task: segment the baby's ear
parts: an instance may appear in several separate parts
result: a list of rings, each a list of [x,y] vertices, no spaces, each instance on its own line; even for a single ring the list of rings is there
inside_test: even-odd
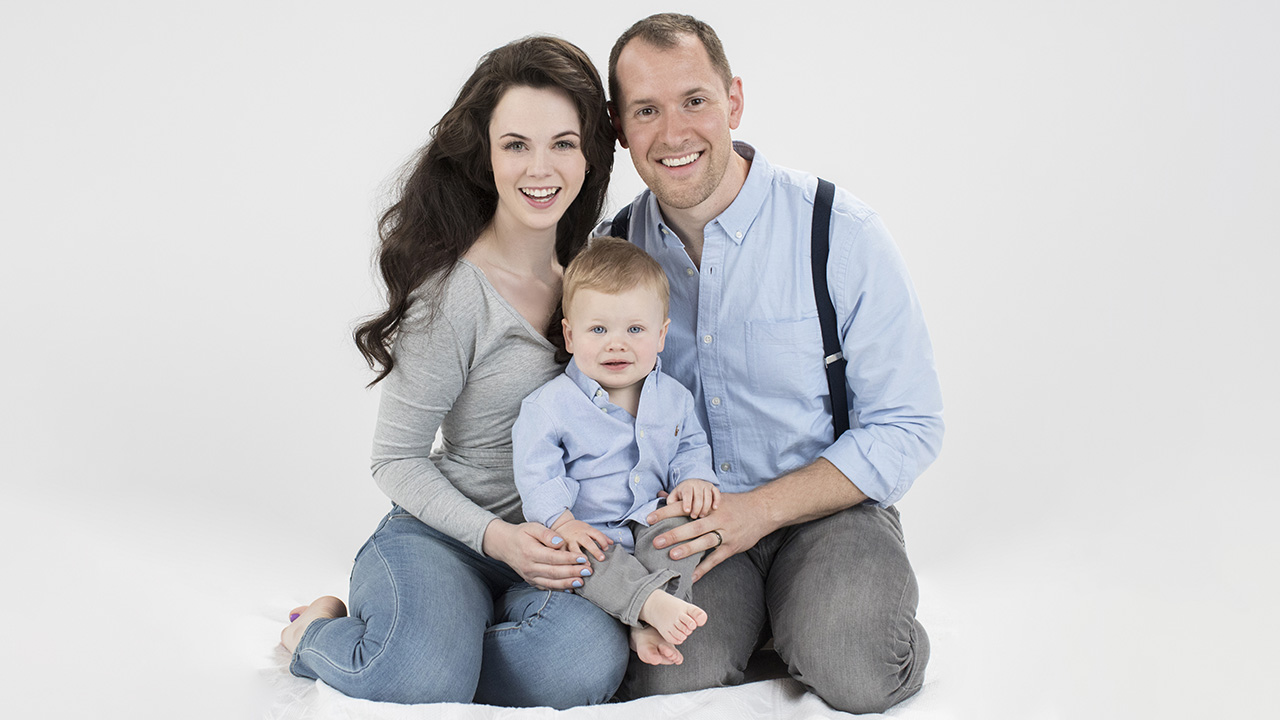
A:
[[[565,346],[566,351],[571,354],[574,352],[573,345],[573,339],[571,327],[567,319],[562,319],[561,323]]]
[[[660,331],[659,339],[657,345],[657,349],[660,353],[664,349],[666,336],[670,325],[670,318],[668,317],[664,322]]]

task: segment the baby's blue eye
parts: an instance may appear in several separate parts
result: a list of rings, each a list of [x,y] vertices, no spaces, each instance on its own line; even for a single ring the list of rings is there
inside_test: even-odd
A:
[[[590,328],[589,332],[596,334],[602,334],[606,331],[603,327],[599,326],[595,326]]]
[[[643,327],[639,326],[631,326],[628,330],[629,333],[635,334],[643,332]]]

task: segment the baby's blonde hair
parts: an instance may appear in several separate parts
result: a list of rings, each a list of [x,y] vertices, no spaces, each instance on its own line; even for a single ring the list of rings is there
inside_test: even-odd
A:
[[[621,293],[643,284],[651,289],[661,298],[664,319],[669,311],[669,286],[665,273],[657,262],[639,247],[627,241],[614,237],[599,237],[591,240],[587,248],[580,252],[570,263],[564,274],[562,307],[567,311],[576,292],[582,289],[589,289],[608,294]]]

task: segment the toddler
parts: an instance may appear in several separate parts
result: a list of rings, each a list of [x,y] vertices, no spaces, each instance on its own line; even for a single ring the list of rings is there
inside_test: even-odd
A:
[[[678,516],[648,527],[645,518],[658,507],[662,491],[692,519],[707,514],[718,505],[719,495],[705,433],[697,418],[691,393],[676,380],[660,372],[659,356],[668,328],[668,283],[662,268],[640,248],[618,238],[596,238],[566,269],[563,282],[563,326],[566,348],[573,356],[563,373],[526,397],[513,430],[515,478],[527,519],[556,530],[572,551],[592,554],[594,573],[576,591],[631,627],[631,645],[642,661],[651,664],[677,664],[683,659],[675,647],[706,621],[706,612],[689,602],[697,555],[675,561],[652,545],[653,537],[689,520]]]

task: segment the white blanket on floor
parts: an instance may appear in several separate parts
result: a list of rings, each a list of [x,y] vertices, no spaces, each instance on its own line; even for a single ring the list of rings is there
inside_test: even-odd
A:
[[[288,672],[289,654],[279,644],[263,655],[260,673],[270,697],[265,717],[271,720],[524,720],[607,718],[611,720],[650,720],[654,718],[694,718],[744,720],[808,720],[818,718],[866,718],[887,717],[905,720],[942,720],[954,717],[946,708],[945,691],[939,677],[945,671],[938,659],[946,657],[945,644],[940,654],[936,646],[948,633],[930,628],[935,648],[922,692],[882,714],[857,716],[835,710],[792,678],[759,681],[734,688],[723,688],[646,698],[629,702],[559,711],[548,708],[508,708],[450,703],[414,705],[375,702],[349,698],[321,682],[297,678]],[[281,626],[263,621],[261,625],[264,645],[273,642]]]

